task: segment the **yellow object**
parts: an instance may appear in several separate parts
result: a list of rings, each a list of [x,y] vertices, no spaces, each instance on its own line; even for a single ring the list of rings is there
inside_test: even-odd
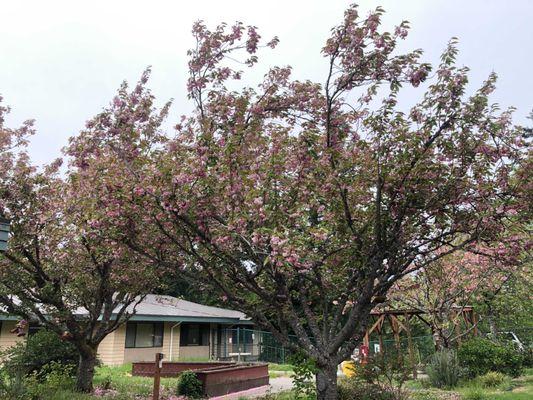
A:
[[[344,375],[348,377],[352,377],[356,375],[356,367],[355,362],[351,361],[343,361],[341,364],[341,369]]]

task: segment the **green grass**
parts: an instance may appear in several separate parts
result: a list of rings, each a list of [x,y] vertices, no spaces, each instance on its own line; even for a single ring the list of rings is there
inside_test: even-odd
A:
[[[269,376],[270,378],[274,378],[286,376],[290,376],[293,374],[294,368],[292,365],[288,364],[278,364],[273,363],[269,364]]]
[[[97,369],[94,380],[94,386],[101,386],[107,382],[111,383],[110,387],[122,394],[126,393],[130,395],[142,395],[147,396],[152,393],[153,385],[153,378],[149,377],[131,376],[131,364],[126,364],[118,367],[102,366]],[[174,392],[177,384],[177,378],[161,378],[161,388],[162,392],[166,391],[170,392]]]
[[[43,387],[44,392],[42,398],[49,400],[93,400],[97,399],[104,400],[130,400],[134,398],[148,398],[152,391],[153,379],[149,377],[137,377],[131,376],[131,363],[118,367],[104,366],[97,368],[94,381],[95,387],[108,384],[119,393],[115,396],[99,397],[77,393],[72,390],[72,382],[66,382],[55,389]],[[435,389],[428,389],[426,382],[414,381],[408,382],[406,386],[411,390],[413,400],[419,400],[435,399],[439,400],[450,399],[453,392],[461,395],[462,400],[533,400],[533,369],[528,369],[523,376],[511,380],[496,388],[481,388],[479,380],[473,380],[465,383],[454,390],[450,391]],[[293,366],[285,364],[269,364],[269,372],[272,377],[293,374]],[[161,378],[162,393],[169,394],[174,393],[177,382],[177,378]],[[291,391],[267,396],[264,400],[294,400],[294,395]]]
[[[287,364],[281,364],[269,363],[269,370],[272,371],[277,371],[292,372],[295,370],[294,369],[293,365]]]
[[[444,400],[454,393],[459,394],[462,400],[533,400],[533,368],[525,371],[524,375],[516,379],[512,379],[508,377],[501,384],[494,388],[486,388],[482,387],[483,380],[480,378],[464,382],[458,387],[452,390],[442,390],[428,387],[427,383],[420,380],[407,382],[406,387],[411,391],[413,400],[425,400],[429,399],[434,400]]]
[[[134,398],[149,398],[152,392],[153,386],[153,378],[149,377],[140,377],[131,375],[131,364],[127,364],[120,366],[101,366],[96,369],[94,380],[94,387],[109,387],[119,393],[113,396],[97,397],[87,394],[78,393],[73,390],[74,380],[65,380],[58,385],[38,385],[34,386],[39,392],[41,398],[49,400],[93,400],[97,399],[104,400],[112,399],[117,400],[130,400]],[[285,364],[269,364],[269,373],[271,377],[286,376],[293,373],[293,366]],[[177,378],[161,378],[161,393],[165,395],[175,394],[177,382]],[[280,400],[288,399],[293,397],[283,397],[283,395]]]

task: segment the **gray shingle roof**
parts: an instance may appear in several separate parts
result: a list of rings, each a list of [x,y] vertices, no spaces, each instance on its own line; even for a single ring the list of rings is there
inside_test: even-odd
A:
[[[216,307],[208,306],[176,298],[171,296],[150,294],[141,302],[136,306],[136,313],[137,319],[142,316],[184,317],[207,318],[225,318],[239,320],[246,320],[248,319],[244,313],[238,311]]]
[[[149,294],[135,307],[135,315],[130,319],[139,321],[146,320],[153,321],[216,322],[232,324],[247,323],[251,323],[248,317],[243,313],[238,311],[216,307],[204,305],[165,295],[161,295]],[[4,309],[0,306],[0,319],[16,319],[16,317],[8,315]],[[87,314],[87,309],[79,307],[74,313],[80,316]],[[127,312],[131,313],[133,310],[133,304],[128,308]]]

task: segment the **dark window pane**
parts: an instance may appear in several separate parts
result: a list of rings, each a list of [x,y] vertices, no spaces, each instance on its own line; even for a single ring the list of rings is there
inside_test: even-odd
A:
[[[188,339],[187,341],[189,345],[199,345],[200,343],[200,328],[198,324],[193,324],[189,325],[188,335]]]
[[[244,342],[248,344],[254,343],[253,342],[253,331],[251,330],[246,329],[245,331],[244,329]]]
[[[203,346],[208,346],[209,344],[209,338],[210,326],[208,325],[202,325],[201,328],[201,333],[200,344]]]
[[[148,347],[153,347],[154,341],[154,323],[137,323],[136,338],[135,343],[135,347],[145,348]]]
[[[126,336],[125,347],[127,348],[131,348],[135,347],[136,326],[136,324],[134,323],[127,323],[126,328]]]
[[[162,347],[163,345],[163,337],[164,327],[163,323],[155,323],[154,326],[154,335],[153,346],[156,347]]]
[[[180,346],[187,346],[188,344],[188,325],[186,324],[182,324],[180,327]]]

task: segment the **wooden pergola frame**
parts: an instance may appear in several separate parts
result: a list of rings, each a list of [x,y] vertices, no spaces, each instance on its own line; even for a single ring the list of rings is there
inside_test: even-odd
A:
[[[392,331],[396,348],[398,352],[398,357],[401,357],[400,339],[400,335],[403,331],[407,334],[409,358],[413,369],[413,377],[417,378],[417,371],[415,363],[415,354],[411,331],[411,320],[414,316],[427,325],[431,325],[423,317],[426,312],[415,309],[390,309],[388,310],[373,310],[371,313],[371,323],[364,336],[363,340],[363,344],[369,348],[370,340],[370,336],[373,332],[377,332],[380,348],[380,352],[384,352],[383,339],[383,333],[385,322],[388,321]],[[472,306],[454,307],[454,316],[452,320],[459,344],[462,335],[461,330],[461,319],[466,323],[467,331],[472,331],[474,336],[478,335],[477,324],[477,317]]]

